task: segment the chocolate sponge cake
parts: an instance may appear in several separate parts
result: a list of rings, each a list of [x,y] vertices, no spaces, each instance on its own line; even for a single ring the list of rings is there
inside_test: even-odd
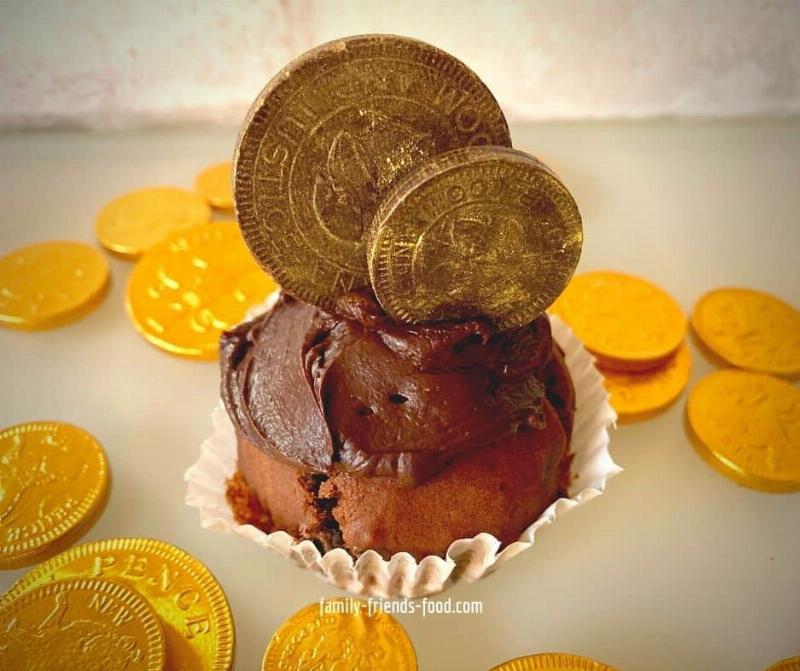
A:
[[[238,436],[239,475],[230,491],[239,521],[258,524],[267,531],[284,530],[296,537],[311,539],[323,550],[342,546],[355,556],[370,548],[386,557],[403,550],[419,558],[429,554],[443,555],[452,541],[489,531],[505,544],[513,541],[552,501],[565,492],[569,477],[569,441],[574,411],[574,390],[560,350],[551,337],[548,316],[542,315],[523,327],[500,332],[488,320],[474,319],[425,325],[403,325],[385,316],[370,291],[345,293],[330,312],[282,294],[271,310],[223,335],[221,346],[223,399]],[[242,486],[259,505],[242,505]]]

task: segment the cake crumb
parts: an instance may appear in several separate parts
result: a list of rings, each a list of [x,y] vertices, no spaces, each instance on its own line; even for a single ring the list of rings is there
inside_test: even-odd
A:
[[[226,499],[233,513],[235,520],[240,524],[250,524],[266,532],[272,531],[273,527],[271,518],[245,480],[242,474],[237,470],[235,474],[226,481]]]

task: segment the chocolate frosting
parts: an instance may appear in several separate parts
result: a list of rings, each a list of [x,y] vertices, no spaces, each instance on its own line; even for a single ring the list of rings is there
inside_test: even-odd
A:
[[[502,332],[481,319],[408,327],[386,317],[370,293],[352,292],[341,297],[332,315],[283,294],[271,311],[224,334],[221,339],[222,395],[230,418],[246,438],[272,456],[327,474],[338,470],[396,477],[407,484],[420,483],[464,451],[487,448],[508,434],[541,426],[544,387],[541,381],[553,350],[548,318],[544,314],[523,328]]]

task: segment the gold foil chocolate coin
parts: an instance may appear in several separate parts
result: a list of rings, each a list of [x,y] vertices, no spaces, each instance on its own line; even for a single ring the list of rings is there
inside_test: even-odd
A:
[[[637,371],[652,369],[664,364],[684,340],[686,329],[686,318],[673,298],[651,282],[635,276],[609,271],[594,271],[575,276],[552,307],[551,312],[561,317],[569,325],[584,344],[598,359],[598,363],[607,370]]]
[[[407,633],[393,617],[381,611],[369,612],[367,602],[345,598],[338,598],[315,603],[305,607],[286,620],[274,635],[265,652],[261,671],[284,671],[306,669],[315,669],[359,671],[417,671],[416,655]]]
[[[0,431],[0,569],[16,568],[32,564],[62,549],[66,543],[73,542],[94,522],[106,502],[109,483],[109,472],[106,457],[98,442],[87,432],[75,426],[58,422],[30,422],[9,427]]]
[[[123,256],[136,258],[177,230],[210,220],[210,207],[201,195],[182,189],[170,187],[154,187],[137,190],[120,196],[106,204],[98,215],[95,224],[96,234],[101,244],[111,251]]]
[[[715,372],[702,379],[690,392],[687,407],[687,416],[699,453],[713,466],[740,484],[759,489],[776,492],[800,490],[800,389],[785,381],[763,374],[728,369]]]
[[[145,597],[161,618],[166,638],[168,669],[172,671],[229,671],[233,668],[234,646],[234,630],[232,617],[224,592],[214,577],[202,563],[177,547],[160,541],[140,538],[119,538],[84,544],[73,548],[38,566],[14,584],[0,602],[0,608],[8,601],[41,585],[78,576],[107,579],[122,583]]]
[[[797,657],[788,658],[775,663],[769,667],[766,671],[800,671],[800,656],[795,656]]]
[[[214,208],[225,210],[233,210],[232,173],[232,163],[227,161],[209,166],[199,173],[195,180],[195,188],[207,201]]]
[[[715,354],[736,367],[773,374],[792,376],[800,374],[800,311],[771,295],[750,289],[734,288],[721,288],[705,294],[697,303],[691,317],[692,327],[702,342]]]
[[[612,667],[581,656],[564,653],[542,653],[518,658],[502,663],[489,671],[615,671]]]
[[[255,100],[245,120],[234,157],[234,189],[237,214],[247,244],[264,267],[288,293],[316,305],[331,309],[340,294],[369,284],[364,239],[379,202],[399,177],[430,157],[458,147],[473,145],[511,145],[507,124],[492,94],[474,73],[454,57],[424,42],[390,35],[364,35],[333,41],[303,54],[277,74]]]
[[[109,266],[102,254],[91,246],[77,242],[51,241],[23,247],[0,258],[0,325],[24,329],[48,328],[58,326],[83,316],[99,304],[107,289],[109,278]]]
[[[74,579],[41,586],[5,603],[0,612],[0,671],[42,671],[48,669],[71,671],[162,671],[165,667],[165,647],[164,634],[158,617],[143,597],[120,583],[105,580]]]
[[[666,363],[651,371],[625,373],[612,371],[602,371],[605,386],[610,395],[610,403],[622,419],[643,418],[649,414],[665,407],[675,400],[687,385],[691,370],[691,352],[684,342]]]
[[[377,213],[371,227],[368,254],[369,271],[376,296],[387,314],[405,323],[421,323],[468,317],[487,317],[506,329],[531,322],[561,293],[575,270],[582,246],[582,224],[578,209],[568,190],[549,169],[528,154],[500,147],[458,149],[433,159],[415,169],[389,193]]]
[[[140,259],[130,276],[127,292],[127,308],[134,325],[149,342],[171,353],[193,358],[217,359],[220,333],[244,320],[247,309],[261,301],[277,287],[253,259],[243,241],[238,227],[232,222],[199,224],[175,233],[152,249]]]

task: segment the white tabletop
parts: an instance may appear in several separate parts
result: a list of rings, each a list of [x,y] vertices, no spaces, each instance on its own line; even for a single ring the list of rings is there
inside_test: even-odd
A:
[[[800,653],[800,494],[771,495],[737,487],[706,465],[687,442],[682,425],[684,398],[650,422],[622,426],[612,438],[611,452],[626,471],[611,481],[607,493],[540,533],[535,546],[488,579],[453,589],[442,598],[483,601],[483,615],[400,616],[413,641],[422,671],[482,671],[511,657],[542,651],[567,651],[590,656],[626,671],[697,670],[756,671],[781,658]],[[238,670],[257,670],[266,643],[280,623],[298,608],[339,591],[242,538],[201,530],[195,510],[184,506],[183,472],[197,457],[199,444],[210,431],[209,412],[218,397],[217,365],[174,358],[150,346],[131,328],[123,308],[124,287],[132,263],[112,257],[113,287],[103,306],[79,323],[53,331],[25,333],[0,329],[0,425],[38,419],[60,419],[81,425],[96,435],[107,449],[113,472],[113,492],[107,509],[86,540],[126,535],[156,536],[182,547],[204,561],[221,581],[233,608],[238,642]],[[584,216],[585,244],[580,269],[611,268],[645,275],[673,294],[687,312],[703,291],[722,285],[752,286],[800,303],[800,119],[777,122],[542,124],[511,129],[516,146],[540,156],[560,174],[578,202]],[[140,186],[166,184],[190,187],[198,169],[231,155],[236,128],[191,128],[112,133],[49,132],[0,135],[0,196],[5,214],[0,229],[0,254],[28,242],[57,238],[93,241],[92,221],[99,208],[111,197]],[[692,383],[713,369],[694,347]],[[0,573],[2,590],[23,572]]]

